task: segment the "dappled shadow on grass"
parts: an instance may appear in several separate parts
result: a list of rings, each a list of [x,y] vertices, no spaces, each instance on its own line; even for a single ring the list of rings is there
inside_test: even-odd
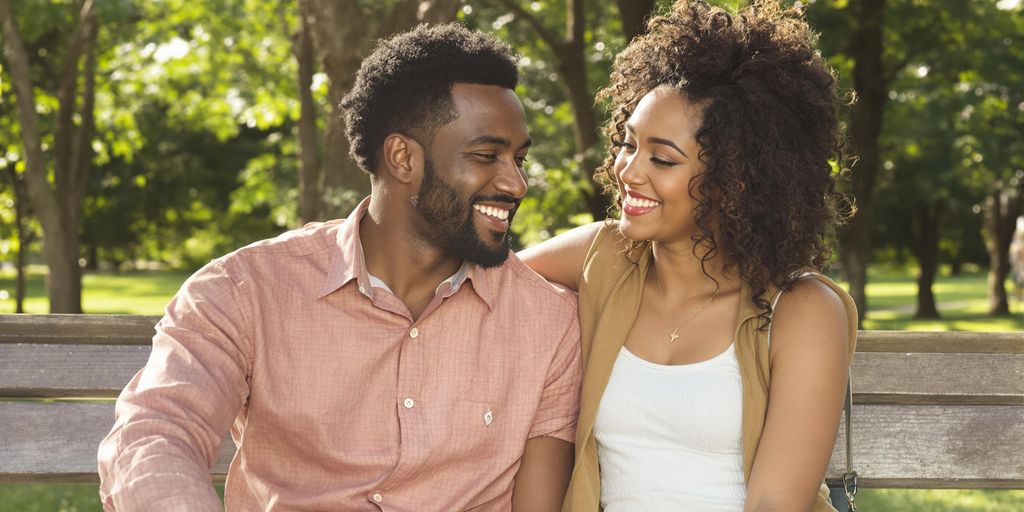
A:
[[[0,512],[102,512],[102,507],[99,496],[98,485],[94,484],[0,484]],[[215,485],[215,490],[223,499],[223,485]]]
[[[104,272],[88,273],[83,276],[83,289],[82,306],[87,314],[116,314],[161,315],[165,306],[190,273],[185,271],[139,271],[115,273]],[[25,308],[27,313],[39,314],[48,312],[47,293],[45,287],[45,274],[39,269],[34,269],[28,276],[26,283],[27,290]],[[15,309],[14,295],[15,289],[15,278],[12,272],[0,274],[0,290],[6,291],[9,298],[5,300],[0,299],[0,313],[13,313]]]
[[[89,484],[0,484],[0,512],[103,512],[98,492],[98,486]]]
[[[861,489],[856,498],[858,509],[867,511],[910,512],[1017,512],[1024,510],[1024,490],[1003,491],[948,490]]]
[[[1024,331],[1024,313],[1014,313],[1010,315],[992,316],[987,315],[987,302],[983,300],[969,302],[967,307],[944,309],[940,306],[940,319],[913,319],[913,312],[899,312],[883,310],[871,310],[863,322],[863,328],[870,330],[944,331],[1006,332],[1013,331]],[[1015,305],[1015,312],[1024,309],[1024,305]]]
[[[1024,491],[933,490],[877,489],[863,489],[858,493],[857,500],[858,509],[870,511],[899,512],[1018,512],[1024,509]],[[96,484],[0,484],[0,512],[102,512]],[[223,496],[223,485],[215,487],[219,495]]]

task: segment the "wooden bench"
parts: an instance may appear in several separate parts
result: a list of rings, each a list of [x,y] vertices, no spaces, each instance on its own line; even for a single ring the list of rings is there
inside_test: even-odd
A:
[[[860,487],[1024,489],[1024,333],[999,333],[862,331],[853,370],[854,392],[853,420],[855,469],[861,474]],[[97,482],[96,447],[113,423],[113,400],[138,369],[146,363],[156,317],[120,316],[0,315],[0,482]],[[227,439],[212,473],[215,480],[222,480],[235,446]],[[828,475],[839,476],[844,466],[844,434],[841,428]]]

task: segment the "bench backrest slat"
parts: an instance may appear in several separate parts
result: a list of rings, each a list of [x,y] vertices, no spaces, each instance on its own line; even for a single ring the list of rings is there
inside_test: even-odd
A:
[[[0,343],[48,343],[71,344],[149,344],[155,332],[154,327],[160,317],[129,315],[18,315],[2,314],[0,318]]]
[[[0,344],[0,397],[33,397],[42,398],[97,397],[116,398],[126,384],[146,363],[151,349],[151,345],[70,345],[17,343],[13,344]]]
[[[853,427],[854,465],[866,487],[1024,488],[1024,333],[861,331],[853,369],[854,397]],[[0,315],[0,481],[67,482],[96,481],[96,447],[113,422],[113,398],[146,362],[157,316]],[[841,427],[829,469],[829,476],[841,475],[845,463],[844,432]],[[226,439],[213,472],[214,479],[222,479],[235,448]],[[91,398],[106,401],[32,402],[25,398]]]
[[[62,402],[54,403],[0,402],[0,426],[4,442],[0,444],[0,482],[46,482],[89,483],[98,481],[97,468],[97,449],[100,442],[110,429],[114,412],[114,403]],[[218,460],[211,473],[222,481],[235,450],[234,443],[228,438],[222,445]]]

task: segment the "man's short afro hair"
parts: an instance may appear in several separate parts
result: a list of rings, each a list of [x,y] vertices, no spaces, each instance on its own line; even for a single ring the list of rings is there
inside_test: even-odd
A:
[[[458,117],[450,90],[454,83],[493,85],[514,89],[518,82],[517,56],[509,45],[491,36],[470,30],[457,23],[439,25],[421,25],[411,30],[380,41],[372,53],[364,59],[351,90],[340,103],[346,125],[346,132],[351,146],[350,154],[361,168],[372,174],[376,172],[379,151],[385,138],[392,133],[404,133],[427,147],[436,129]]]

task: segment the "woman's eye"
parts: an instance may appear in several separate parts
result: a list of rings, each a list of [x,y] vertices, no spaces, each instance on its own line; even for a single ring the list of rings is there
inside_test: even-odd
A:
[[[671,167],[677,164],[672,161],[662,159],[657,157],[653,157],[649,160],[658,166],[665,167]]]

